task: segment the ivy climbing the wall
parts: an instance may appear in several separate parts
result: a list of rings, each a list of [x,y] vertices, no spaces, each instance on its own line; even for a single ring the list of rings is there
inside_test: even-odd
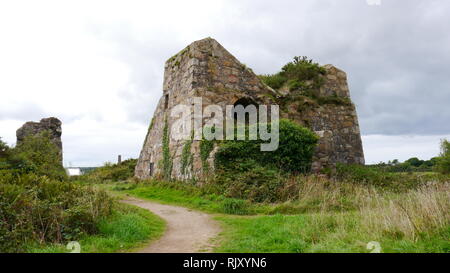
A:
[[[215,141],[214,140],[210,140],[202,139],[202,140],[200,143],[200,155],[202,163],[202,167],[204,172],[207,173],[209,172],[210,168],[209,162],[207,161],[211,153],[214,148],[214,145]]]
[[[170,143],[168,124],[167,118],[166,117],[163,132],[163,157],[162,161],[163,177],[166,180],[170,180],[171,178],[172,169],[173,165],[173,160],[170,153],[169,143]]]
[[[193,166],[193,155],[191,151],[191,149],[193,141],[192,136],[191,139],[186,141],[183,147],[181,158],[181,170],[180,170],[182,175],[185,175],[189,172],[187,171],[191,171]]]

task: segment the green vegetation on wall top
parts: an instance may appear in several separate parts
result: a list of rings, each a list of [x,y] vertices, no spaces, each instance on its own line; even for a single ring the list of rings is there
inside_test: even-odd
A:
[[[305,56],[301,57],[295,56],[292,61],[283,66],[281,71],[275,74],[271,75],[261,75],[260,78],[269,86],[276,90],[278,90],[283,87],[287,87],[291,91],[299,89],[304,90],[315,89],[320,88],[323,84],[323,79],[321,76],[326,74],[326,70],[317,63],[315,63],[310,59]]]
[[[311,106],[330,104],[346,106],[352,105],[351,99],[334,96],[319,96],[319,89],[324,85],[324,75],[326,74],[326,70],[317,63],[305,56],[301,57],[297,56],[290,62],[284,66],[281,71],[275,74],[259,75],[259,78],[267,85],[277,91],[282,89],[289,90],[289,96],[285,97],[282,96],[275,100],[282,106],[293,100],[297,100],[302,101],[305,97],[310,99],[314,102]]]

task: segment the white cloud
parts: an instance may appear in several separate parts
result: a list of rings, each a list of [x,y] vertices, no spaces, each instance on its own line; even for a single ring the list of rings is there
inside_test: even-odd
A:
[[[440,141],[443,139],[450,139],[450,135],[438,135],[428,136],[406,135],[393,136],[379,135],[365,135],[367,136],[362,136],[366,161],[366,164],[375,164],[381,162],[381,161],[386,162],[389,160],[397,159],[402,162],[410,158],[415,157],[425,160],[438,156],[440,151]]]
[[[62,138],[64,147],[64,163],[68,166],[98,166],[106,162],[115,162],[118,155],[122,155],[122,159],[133,158],[137,158],[146,134],[147,126],[133,123],[129,124],[125,124],[120,122],[103,121],[99,121],[84,119],[63,126],[63,134]]]
[[[5,142],[10,146],[14,146],[16,142],[16,131],[19,127],[23,125],[23,121],[14,119],[7,119],[3,120],[0,120],[0,137],[3,139],[1,140]]]

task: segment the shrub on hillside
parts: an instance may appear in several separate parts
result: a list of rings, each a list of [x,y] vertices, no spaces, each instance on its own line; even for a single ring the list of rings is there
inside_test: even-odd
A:
[[[248,160],[238,164],[237,163],[235,170],[231,171],[222,170],[218,170],[212,183],[219,185],[224,189],[221,192],[225,194],[225,196],[234,198],[247,199],[254,202],[274,202],[278,201],[277,190],[282,184],[282,182],[280,170],[261,166],[253,161]]]
[[[13,169],[20,173],[34,173],[34,174],[46,176],[53,179],[62,180],[67,178],[65,171],[60,160],[60,152],[56,145],[51,140],[48,132],[42,132],[41,134],[33,136],[26,137],[23,142],[22,142],[14,148],[6,148],[6,152],[3,152],[4,164],[0,168],[7,169]],[[6,146],[3,143],[2,146]]]
[[[363,184],[380,186],[387,185],[391,184],[392,180],[393,180],[395,175],[386,171],[380,169],[372,168],[361,165],[357,165],[337,164],[336,169],[336,176],[337,180],[344,181],[348,181],[355,182]]]
[[[7,168],[9,165],[8,161],[10,150],[6,143],[2,141],[1,136],[0,138],[0,170],[3,169]]]
[[[137,159],[129,159],[124,161],[119,164],[115,164],[107,163],[103,166],[95,169],[82,176],[83,178],[91,182],[97,182],[95,183],[111,181],[115,182],[126,180],[132,178],[134,174],[135,167],[137,163]]]
[[[6,143],[2,141],[1,136],[0,138],[0,159],[5,158],[6,158],[7,154],[8,154],[9,148]]]
[[[355,165],[337,164],[336,171],[333,178],[338,181],[354,183],[377,187],[377,188],[382,189],[399,192],[403,192],[410,189],[414,189],[424,184],[431,182],[449,182],[449,176],[436,173],[418,173],[410,172],[406,173],[390,172],[386,169],[380,168],[375,168],[371,166]]]
[[[111,214],[112,199],[103,191],[99,191],[68,182],[51,179],[47,177],[31,173],[20,173],[16,171],[2,169],[0,175],[0,252],[25,252],[27,246],[36,242],[41,243],[61,243],[71,240],[76,240],[85,234],[97,234],[97,222]]]

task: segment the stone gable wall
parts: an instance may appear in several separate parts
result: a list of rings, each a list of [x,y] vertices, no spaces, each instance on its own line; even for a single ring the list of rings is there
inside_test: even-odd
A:
[[[178,104],[193,105],[193,97],[202,97],[203,107],[213,104],[220,105],[224,110],[226,105],[233,105],[239,98],[249,98],[256,103],[268,105],[276,104],[275,99],[279,94],[261,82],[257,76],[248,68],[242,64],[214,39],[208,38],[193,43],[168,60],[165,65],[163,89],[163,94],[156,109],[136,167],[135,176],[143,180],[152,176],[162,176],[163,144],[163,132],[167,121],[167,126],[171,127],[174,121],[170,116],[171,109]],[[335,164],[336,162],[351,163],[364,163],[364,158],[355,108],[353,104],[342,106],[329,104],[308,106],[300,110],[301,106],[294,101],[284,109],[280,109],[281,117],[289,118],[317,132],[322,137],[314,157],[313,169],[317,170],[323,167]],[[184,179],[204,176],[200,154],[200,142],[195,140],[191,144],[192,166],[184,175],[181,171],[182,159],[182,152],[186,141],[176,141],[170,138],[169,147],[172,163],[171,178]],[[349,91],[345,73],[330,65],[326,65],[327,73],[324,84],[318,92],[323,96],[333,96],[349,98]],[[214,154],[214,150],[210,156],[209,161],[211,166]],[[154,170],[150,176],[150,169]],[[290,96],[288,91],[285,95]]]

